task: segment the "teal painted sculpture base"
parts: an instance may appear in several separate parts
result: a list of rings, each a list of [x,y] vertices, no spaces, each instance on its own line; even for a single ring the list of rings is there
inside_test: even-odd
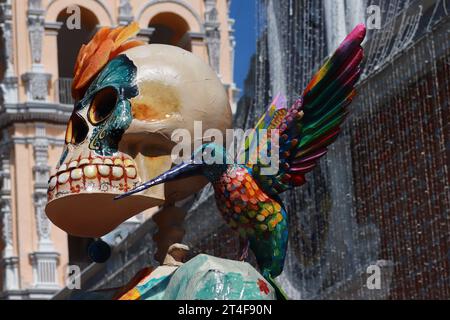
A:
[[[200,254],[184,263],[189,249],[186,245],[177,243],[170,246],[162,265],[155,268],[147,267],[138,272],[126,285],[116,288],[93,290],[72,290],[68,299],[75,300],[197,300],[276,300],[276,293],[274,289],[253,266],[245,262],[224,259],[204,254]]]
[[[218,258],[204,254],[200,254],[179,267],[175,272],[169,275],[157,284],[151,287],[142,287],[143,291],[141,295],[141,299],[148,300],[158,299],[171,300],[275,300],[275,292],[268,282],[248,263]],[[135,289],[141,290],[139,284]]]

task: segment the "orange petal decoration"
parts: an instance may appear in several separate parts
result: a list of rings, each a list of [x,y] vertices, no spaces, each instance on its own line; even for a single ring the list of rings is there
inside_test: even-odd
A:
[[[115,58],[118,55],[122,52],[127,50],[138,46],[145,45],[145,42],[144,42],[140,40],[131,40],[124,43],[114,51],[111,53],[110,58],[111,59]]]
[[[137,35],[140,29],[138,24],[137,22],[133,22],[128,26],[127,27],[122,29],[115,39],[114,41],[115,45],[113,50],[117,49],[120,46],[126,41],[131,38]]]
[[[96,74],[106,65],[109,60],[109,56],[112,49],[114,45],[114,43],[111,39],[107,39],[107,40],[101,43],[98,49],[95,53],[95,59],[90,59],[89,63],[85,69],[83,73],[76,84],[75,89],[79,89],[84,87],[91,78]]]
[[[131,48],[145,44],[144,42],[136,40],[128,40],[137,35],[140,29],[138,23],[134,22],[127,26],[123,26],[113,29],[106,27],[100,29],[89,43],[82,46],[78,54],[74,69],[74,77],[72,85],[72,95],[75,100],[81,99],[89,85],[106,64],[122,52]]]
[[[81,47],[77,57],[74,69],[74,73],[78,71],[79,73],[79,65],[81,64],[84,59],[86,55],[85,48],[86,50],[86,46],[84,43]]]
[[[106,40],[108,33],[110,29],[106,27],[103,27],[97,32],[93,38],[86,46],[85,52],[85,56],[86,58],[90,58],[95,52],[103,41]]]
[[[122,31],[125,27],[123,26],[119,27],[118,27],[114,29],[109,33],[108,38],[114,41],[118,38],[117,37]]]

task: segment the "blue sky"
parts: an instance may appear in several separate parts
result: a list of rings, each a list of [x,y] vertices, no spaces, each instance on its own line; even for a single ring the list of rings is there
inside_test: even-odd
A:
[[[236,42],[235,55],[234,78],[236,84],[239,89],[243,90],[243,83],[248,72],[251,55],[255,52],[256,42],[256,15],[255,17],[256,0],[232,0],[231,5],[231,17],[236,20],[234,25]]]

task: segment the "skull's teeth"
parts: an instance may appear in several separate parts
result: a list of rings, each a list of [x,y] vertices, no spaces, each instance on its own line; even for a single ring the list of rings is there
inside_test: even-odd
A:
[[[122,167],[121,167],[116,166],[112,167],[112,173],[113,177],[117,178],[121,178],[123,176],[123,172],[124,172]]]
[[[99,157],[91,159],[89,158],[83,158],[78,160],[73,160],[68,163],[63,164],[57,169],[57,173],[65,171],[68,169],[72,169],[76,168],[80,166],[89,165],[106,165],[113,166],[113,165],[121,167],[134,167],[134,160],[127,158],[128,159],[116,158],[101,158]]]
[[[85,165],[90,163],[90,160],[86,158],[83,159],[82,158],[79,162],[80,167],[81,165]]]
[[[103,164],[103,160],[100,158],[95,158],[92,160],[92,164]]]
[[[77,168],[71,171],[71,178],[74,180],[78,180],[82,178],[83,174],[82,169],[78,168]]]
[[[55,176],[51,178],[49,182],[49,189],[52,190],[54,189],[57,183],[57,177]]]
[[[125,167],[132,167],[134,165],[134,161],[129,159],[125,159],[124,162],[123,161]]]
[[[49,189],[50,191],[54,190],[57,184],[61,188],[69,182],[69,179],[74,182],[80,180],[84,177],[90,183],[97,179],[104,178],[110,178],[111,187],[115,187],[111,180],[115,180],[120,186],[122,189],[122,182],[118,181],[124,178],[128,178],[131,183],[137,178],[137,172],[134,161],[129,158],[105,158],[100,157],[96,158],[85,158],[71,161],[60,166],[57,170],[57,174],[49,179]],[[131,189],[132,185],[129,186]]]
[[[106,177],[108,177],[110,173],[111,169],[110,170],[110,166],[106,165],[99,165],[98,168],[98,172],[99,172],[101,176]]]
[[[124,172],[129,179],[135,179],[137,176],[137,171],[135,167],[128,167],[124,168],[119,166],[98,165],[94,165],[90,164],[92,165],[87,165],[82,168],[75,168],[69,171],[63,172],[55,176],[51,177],[49,183],[49,187],[51,190],[54,189],[57,183],[61,185],[67,183],[70,177],[73,181],[79,180],[84,177],[88,179],[94,179],[98,178],[98,174],[102,177],[110,177],[117,180],[123,178]]]
[[[96,177],[97,175],[97,167],[94,165],[88,165],[84,167],[83,170],[85,177],[91,179]]]
[[[137,172],[135,168],[133,167],[126,167],[125,169],[127,176],[128,177],[132,179],[133,179],[137,176]]]
[[[68,168],[76,168],[78,165],[78,161],[71,161],[68,166]]]
[[[69,172],[65,172],[61,173],[58,177],[58,183],[60,184],[64,184],[68,181],[69,177]]]
[[[69,193],[74,194],[87,192],[88,193],[94,192],[119,193],[129,190],[137,186],[139,181],[136,167],[132,166],[127,167],[123,166],[99,164],[88,164],[81,167],[71,168],[65,171],[57,173],[56,175],[51,177],[49,181],[48,200],[51,201]],[[124,165],[130,164],[123,161]]]

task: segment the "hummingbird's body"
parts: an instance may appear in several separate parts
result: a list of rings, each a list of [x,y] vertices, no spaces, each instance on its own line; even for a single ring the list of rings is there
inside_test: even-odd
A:
[[[240,239],[245,239],[254,253],[262,273],[266,280],[272,284],[279,297],[286,297],[273,279],[282,272],[286,253],[288,237],[288,227],[287,214],[278,195],[306,183],[305,175],[316,166],[320,158],[327,153],[327,148],[339,135],[342,123],[348,113],[347,108],[356,93],[355,85],[360,75],[360,65],[363,58],[363,51],[361,44],[364,39],[366,30],[364,25],[358,25],[346,38],[335,52],[314,76],[299,99],[290,108],[286,108],[286,100],[278,95],[257,123],[254,132],[243,141],[243,147],[235,162],[190,161],[176,166],[159,176],[116,198],[121,198],[161,183],[195,175],[202,175],[208,178],[214,188],[217,204],[226,222],[239,233]],[[195,159],[214,154],[220,160],[228,160],[224,147],[213,143],[205,143],[191,155]],[[277,164],[278,170],[267,172],[269,165],[262,160],[275,143],[278,143],[278,158],[272,164]],[[278,130],[279,140],[273,141],[272,130]],[[257,158],[256,162],[249,160]]]
[[[261,189],[251,173],[251,168],[244,165],[228,165],[227,169],[217,180],[212,182],[214,188],[216,201],[218,207],[224,219],[231,228],[238,232],[241,239],[249,241],[251,249],[255,255],[259,266],[264,276],[269,275],[276,277],[281,273],[284,263],[285,256],[288,238],[288,228],[286,211],[278,201],[269,196]]]

